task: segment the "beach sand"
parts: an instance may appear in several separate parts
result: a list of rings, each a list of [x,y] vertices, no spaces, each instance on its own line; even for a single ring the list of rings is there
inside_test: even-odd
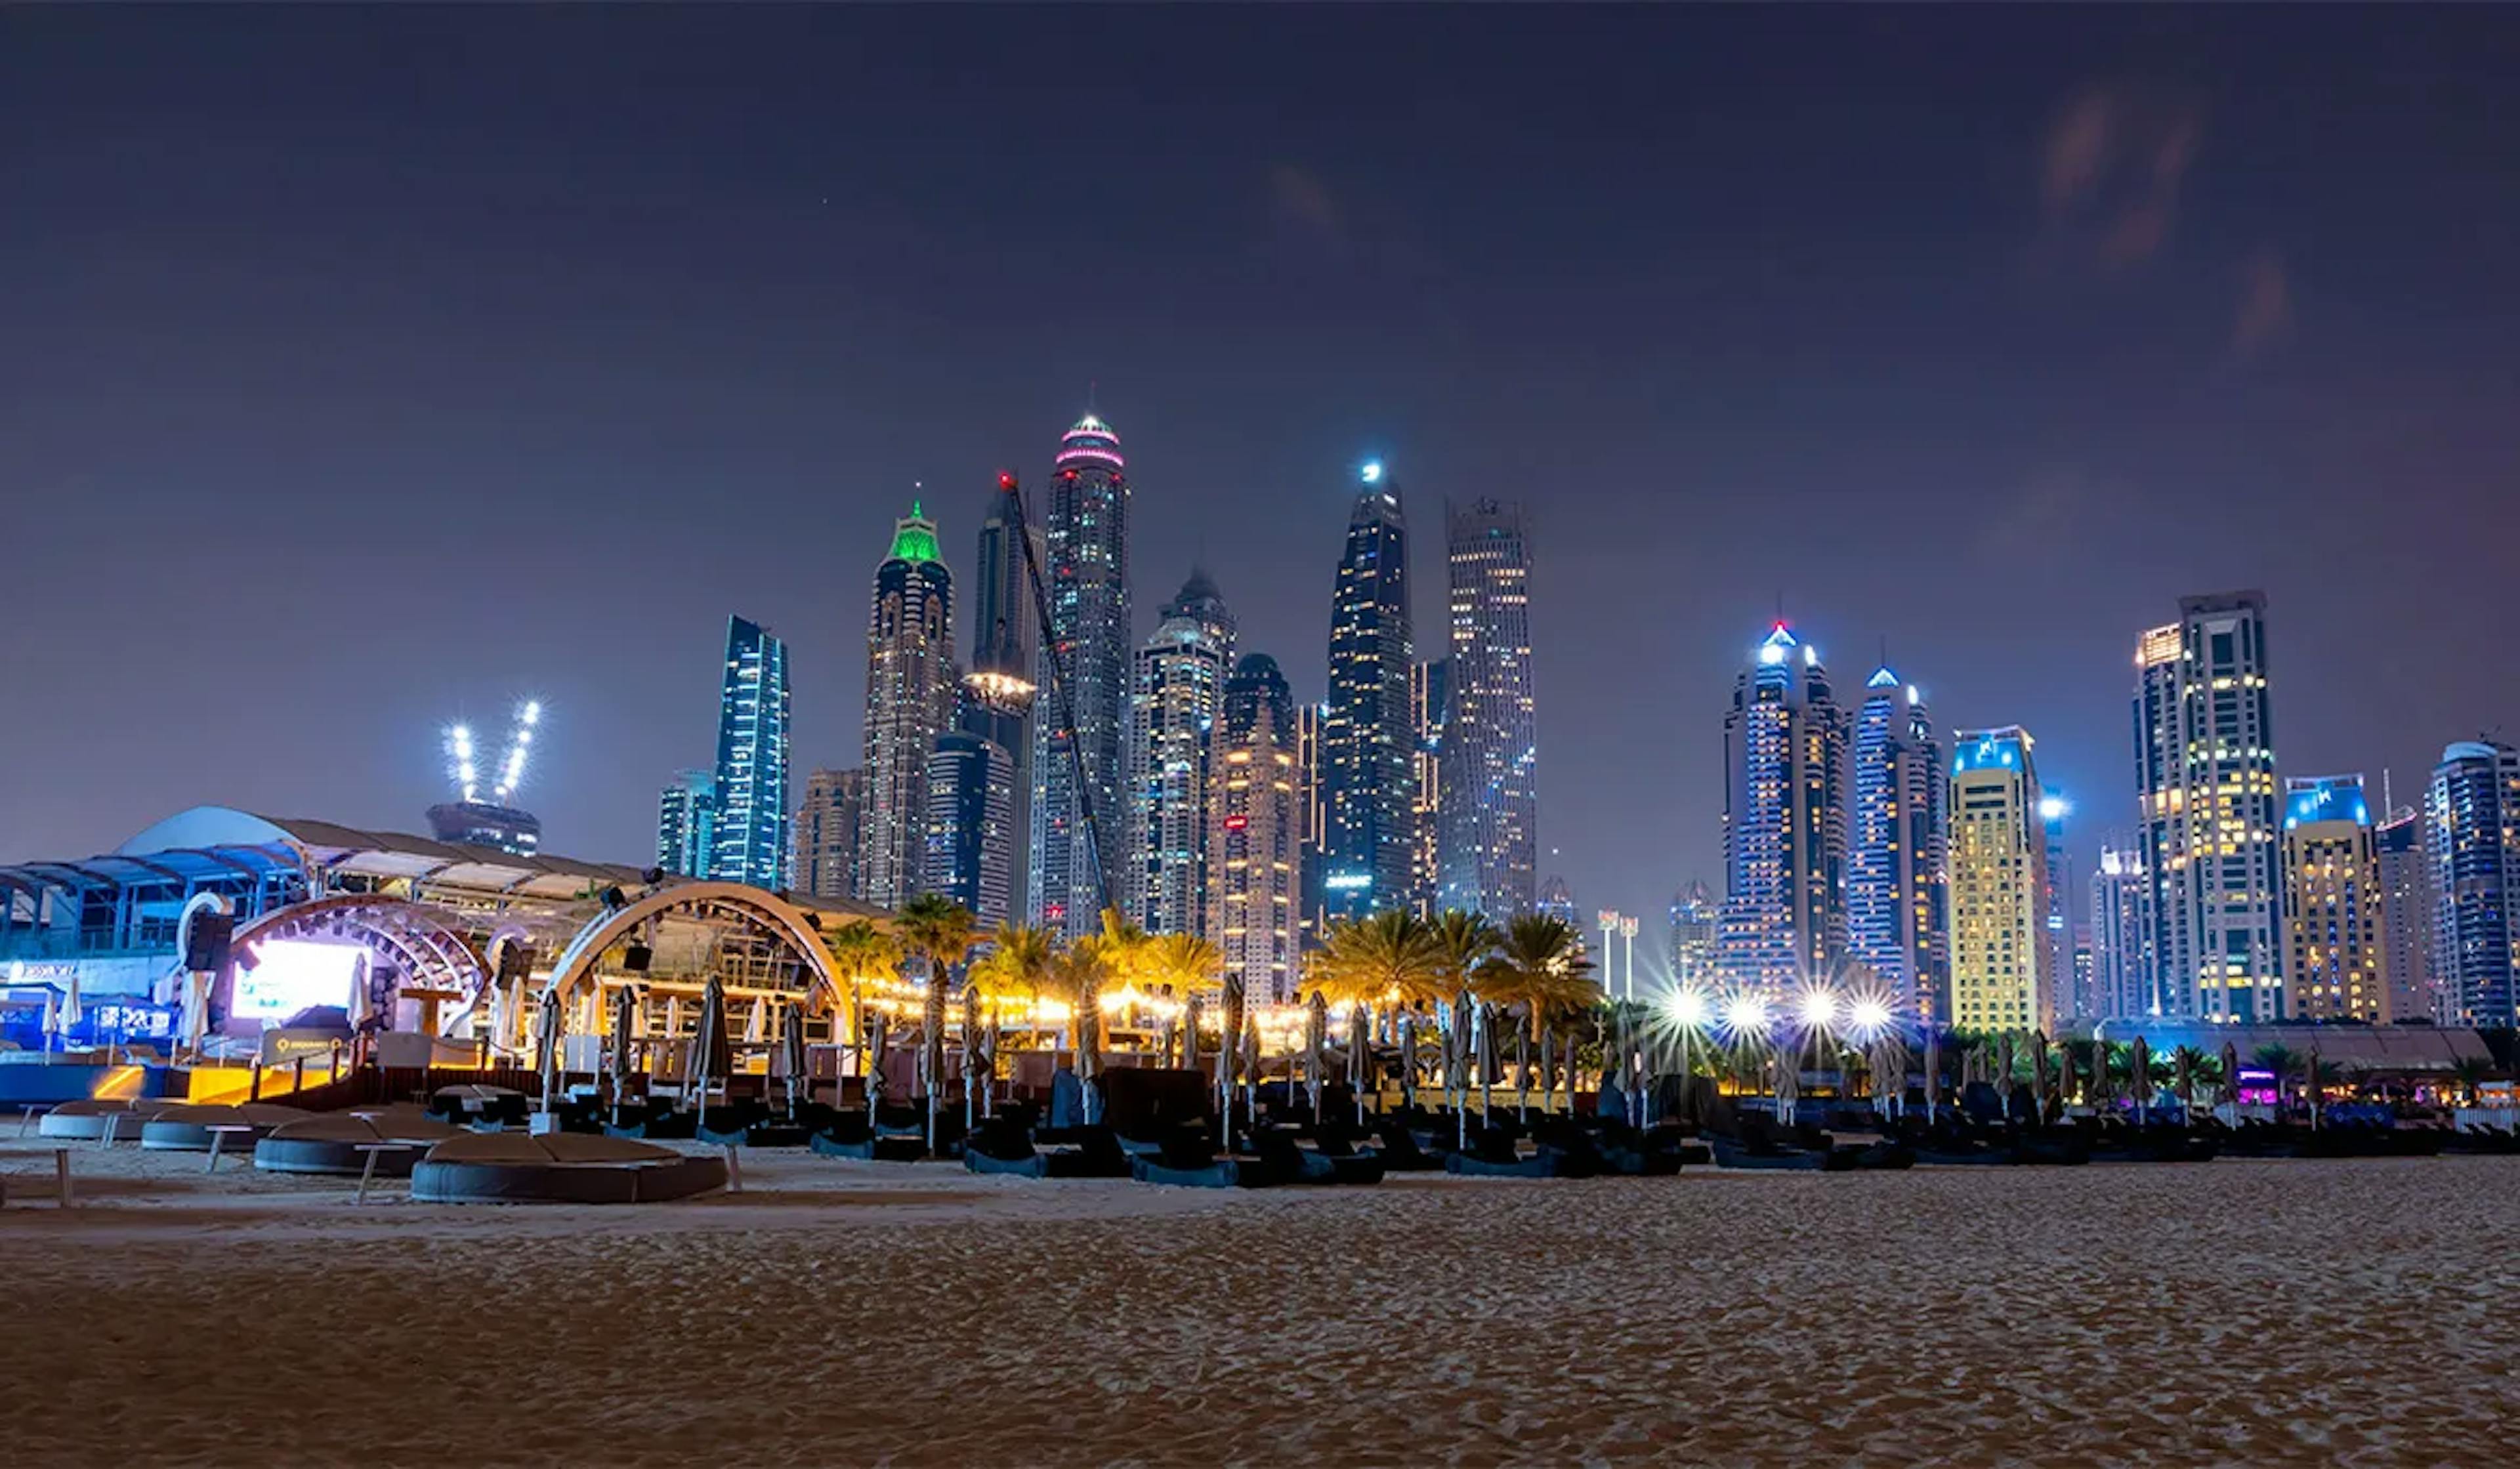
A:
[[[1117,1182],[978,1180],[955,1169],[747,1154],[742,1194],[637,1209],[414,1206],[396,1183],[353,1209],[350,1182],[261,1175],[233,1162],[204,1178],[199,1156],[79,1149],[80,1208],[50,1205],[51,1152],[0,1140],[12,1202],[0,1221],[0,1372],[11,1406],[0,1454],[11,1465],[201,1464],[1555,1463],[1613,1460],[1738,1464],[2481,1463],[2504,1456],[2520,1388],[2520,1160],[2469,1158],[1813,1175],[1688,1173],[1678,1179],[1547,1181],[1396,1179],[1377,1189],[1204,1193]]]

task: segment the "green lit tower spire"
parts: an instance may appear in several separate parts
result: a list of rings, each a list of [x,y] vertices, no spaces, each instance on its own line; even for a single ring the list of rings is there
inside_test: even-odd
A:
[[[896,907],[918,892],[923,862],[927,760],[938,736],[949,731],[954,707],[955,678],[952,664],[950,573],[940,558],[936,528],[915,502],[910,515],[896,523],[888,554],[877,570],[869,636],[864,745],[867,802],[861,829],[860,897],[884,908]]]

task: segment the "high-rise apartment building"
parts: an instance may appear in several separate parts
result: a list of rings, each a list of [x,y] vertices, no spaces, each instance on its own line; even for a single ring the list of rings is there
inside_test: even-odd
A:
[[[1439,808],[1437,906],[1482,913],[1499,922],[1532,908],[1536,878],[1537,794],[1536,728],[1529,614],[1529,561],[1526,517],[1520,502],[1485,499],[1446,509],[1449,579],[1450,687],[1440,755],[1441,786],[1460,795]]]
[[[976,915],[984,936],[1012,919],[1014,885],[1012,824],[1015,801],[1015,774],[1012,753],[986,737],[960,730],[939,735],[925,765],[922,891],[940,895],[964,906]]]
[[[1163,606],[1161,624],[1138,650],[1130,734],[1130,780],[1128,800],[1128,880],[1122,906],[1130,918],[1151,933],[1203,933],[1207,916],[1211,736],[1233,663],[1237,627],[1215,584],[1195,568],[1175,599]]]
[[[1013,781],[1011,815],[1002,838],[1006,852],[987,861],[1004,861],[1011,874],[1010,911],[1016,917],[1030,914],[1029,875],[1032,719],[1038,692],[1034,680],[1035,614],[1027,566],[1027,541],[1039,560],[1040,539],[1030,527],[1014,475],[1003,473],[980,524],[976,550],[976,579],[968,600],[972,619],[971,655],[957,706],[956,729],[997,745],[1010,759]]]
[[[2159,973],[2157,991],[2176,1013],[2224,1022],[2264,1022],[2283,1018],[2280,832],[2269,689],[2265,596],[2250,592],[2182,599],[2180,622],[2149,630],[2138,639],[2135,727],[2142,861],[2153,884],[2151,952]]]
[[[1414,738],[1413,778],[1415,781],[1416,845],[1412,870],[1413,904],[1422,909],[1432,910],[1440,882],[1440,847],[1442,832],[1442,735],[1449,699],[1451,665],[1448,659],[1434,659],[1412,664],[1410,702]]]
[[[712,862],[716,814],[715,781],[711,772],[704,770],[683,770],[661,790],[658,810],[656,867],[666,874],[693,877],[705,876]]]
[[[1711,989],[1719,980],[1719,906],[1705,882],[1693,879],[1676,895],[1669,912],[1671,967],[1674,984],[1699,990]]]
[[[1129,489],[1117,434],[1090,412],[1066,432],[1054,465],[1042,552],[1050,609],[1040,650],[1040,693],[1035,701],[1029,890],[1035,918],[1070,938],[1100,930],[1100,908],[1123,892],[1125,742],[1130,665],[1130,605],[1127,562]]]
[[[1299,978],[1300,845],[1293,704],[1288,688],[1276,662],[1264,654],[1246,654],[1227,683],[1214,740],[1215,768],[1207,936],[1222,954],[1225,973],[1239,980],[1244,994],[1257,1003],[1290,1003]]]
[[[1309,943],[1319,941],[1329,918],[1326,901],[1327,792],[1321,764],[1322,733],[1328,709],[1326,702],[1301,704],[1296,710],[1295,737],[1301,852],[1298,889],[1301,906],[1299,931]]]
[[[2293,1017],[2316,1020],[2353,1020],[2375,1024],[2391,1021],[2385,932],[2385,883],[2379,871],[2375,837],[2361,775],[2292,779],[2286,782],[2282,842],[2287,936],[2285,978]]]
[[[2382,892],[2383,945],[2392,1023],[2442,1022],[2441,988],[2433,981],[2433,929],[2438,904],[2430,874],[2426,830],[2421,815],[2412,808],[2402,808],[2377,824],[2374,834],[2375,861]]]
[[[2153,986],[2156,969],[2151,961],[2150,882],[2138,852],[2103,846],[2088,885],[2092,960],[2092,994],[2098,1019],[2144,1018],[2164,1013]]]
[[[1544,915],[1555,917],[1568,924],[1581,936],[1584,929],[1570,885],[1564,877],[1552,874],[1539,884],[1532,911]]]
[[[2070,915],[2072,888],[2064,824],[2073,807],[2053,789],[2043,787],[2038,810],[2044,832],[2046,853],[2043,973],[2051,985],[2050,1011],[2060,1019],[2096,1017],[2084,989],[2076,965],[2075,926]]]
[[[1949,801],[1951,824],[1949,866],[1952,932],[1952,1025],[1966,1032],[2054,1031],[2057,947],[2048,929],[2047,838],[2030,734],[2018,727],[1957,733]]]
[[[1356,916],[1408,901],[1417,841],[1414,744],[1409,693],[1414,654],[1410,620],[1407,535],[1400,495],[1378,463],[1363,467],[1334,586],[1329,640],[1329,692],[1320,739],[1325,906],[1331,918]],[[1455,715],[1459,713],[1461,670],[1455,669]]]
[[[951,728],[958,683],[952,663],[950,572],[942,561],[935,526],[915,504],[911,515],[897,522],[889,551],[876,572],[868,644],[868,669],[863,738],[866,795],[859,875],[862,901],[883,908],[897,908],[918,892],[925,863],[929,792],[928,762],[937,738]]]
[[[764,627],[738,616],[730,619],[722,681],[714,783],[717,801],[708,877],[778,890],[788,887],[790,815],[788,803],[788,733],[790,701],[784,642]]]
[[[1848,951],[1898,997],[1902,1012],[1932,1022],[1947,1016],[1948,928],[1945,845],[1943,759],[1925,704],[1917,690],[1885,666],[1872,673],[1856,719],[1853,740],[1851,830],[1846,869]]]
[[[832,770],[811,771],[806,779],[804,796],[795,816],[797,869],[795,891],[817,898],[853,900],[862,897],[860,869],[866,809],[867,777],[863,769]]]
[[[2498,742],[2481,740],[2451,743],[2432,774],[2425,814],[2435,897],[2432,972],[2442,994],[2442,1011],[2449,1024],[2482,1027],[2512,1027],[2515,1023],[2515,995],[2520,995],[2520,750]]]
[[[1846,723],[1815,647],[1805,645],[1779,620],[1740,677],[1726,724],[1726,892],[1720,937],[1724,972],[1731,983],[1778,990],[1830,977],[1847,952],[1844,872],[1847,842]]]

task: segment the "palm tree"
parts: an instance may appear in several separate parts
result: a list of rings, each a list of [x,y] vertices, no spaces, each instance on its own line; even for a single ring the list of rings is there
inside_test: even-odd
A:
[[[933,1153],[938,1142],[938,1117],[943,1084],[944,1033],[947,1004],[946,987],[950,967],[961,962],[976,941],[977,919],[968,908],[932,892],[912,897],[897,913],[897,924],[905,954],[923,960],[926,970],[922,1064],[925,1078],[928,1148]]]
[[[850,1045],[861,1047],[857,1052],[863,1074],[863,1020],[866,981],[873,977],[897,981],[903,955],[898,939],[861,918],[823,933],[824,941],[834,967],[847,985],[847,994],[827,996],[826,1004],[833,1011],[840,1011],[844,1002],[845,1027],[835,1019],[832,1030],[835,1045],[845,1036]],[[834,1107],[839,1104],[839,1081],[835,1062]]]
[[[1306,983],[1331,1002],[1414,1005],[1451,998],[1437,960],[1433,929],[1413,911],[1389,910],[1360,919],[1332,922],[1324,937],[1324,946],[1306,971]]]
[[[2175,1047],[2171,1054],[2173,1074],[2180,1082],[2179,1093],[2183,1111],[2193,1112],[2195,1084],[2206,1077],[2213,1065],[2212,1058],[2200,1048],[2184,1045]]]
[[[1022,1003],[1028,1006],[1040,999],[1058,954],[1058,938],[1049,928],[1010,923],[1001,925],[989,939],[990,951],[971,965],[966,981],[993,1004]]]
[[[1054,965],[1054,982],[1068,1002],[1073,1018],[1077,1075],[1082,1088],[1083,1120],[1090,1123],[1100,1119],[1095,1084],[1101,1072],[1102,997],[1104,990],[1137,963],[1148,938],[1119,920],[1116,910],[1104,910],[1105,933],[1077,939]]]
[[[2483,1057],[2461,1056],[2452,1063],[2452,1072],[2459,1084],[2468,1106],[2474,1107],[2479,1104],[2484,1084],[2493,1078],[2495,1069],[2491,1061]]]
[[[1144,984],[1168,988],[1184,999],[1215,985],[1223,967],[1223,953],[1214,943],[1193,934],[1167,934],[1149,939],[1137,957],[1140,978]],[[1190,1036],[1183,1051],[1186,1058],[1196,1054],[1196,1037]]]
[[[2280,1119],[2284,1104],[2286,1082],[2300,1058],[2290,1049],[2278,1044],[2270,1044],[2255,1047],[2250,1058],[2272,1072],[2276,1100],[2277,1115]]]
[[[1599,994],[1588,975],[1593,966],[1572,924],[1552,914],[1526,913],[1511,917],[1497,946],[1497,952],[1478,965],[1471,978],[1479,997],[1484,1002],[1520,1007],[1526,1020],[1520,1040],[1523,1046],[1546,1047],[1550,1020],[1560,1014],[1581,1013],[1597,1000]],[[1527,1111],[1530,1075],[1528,1048],[1518,1058],[1518,1110]]]
[[[1438,915],[1429,926],[1435,971],[1446,997],[1455,1003],[1454,1026],[1458,1030],[1469,1004],[1472,973],[1495,949],[1499,935],[1493,924],[1479,913],[1450,908]],[[1447,1086],[1456,1095],[1465,1141],[1468,1101],[1468,1063],[1471,1057],[1470,1035],[1464,1031],[1452,1036],[1447,1049],[1454,1062],[1447,1067]]]

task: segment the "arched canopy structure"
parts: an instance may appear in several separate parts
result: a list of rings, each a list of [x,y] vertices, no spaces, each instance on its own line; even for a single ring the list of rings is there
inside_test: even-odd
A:
[[[589,920],[553,963],[544,993],[545,1001],[566,1001],[579,987],[592,981],[603,954],[642,934],[654,922],[671,916],[736,922],[772,940],[786,950],[808,978],[801,998],[811,1009],[845,993],[818,929],[805,912],[764,889],[732,882],[692,880],[663,886]]]
[[[449,921],[446,912],[406,900],[371,894],[341,894],[280,908],[241,926],[233,937],[234,950],[243,958],[251,955],[252,946],[266,940],[307,938],[338,934],[362,944],[374,954],[390,958],[414,986],[459,993],[468,1006],[481,996],[491,974],[480,953]]]

